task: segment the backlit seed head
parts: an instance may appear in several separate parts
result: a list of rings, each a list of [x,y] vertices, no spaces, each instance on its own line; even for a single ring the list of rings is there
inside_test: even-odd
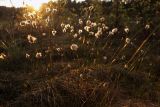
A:
[[[0,56],[0,60],[4,60],[6,57],[7,56],[3,53],[1,53]]]
[[[46,33],[42,33],[42,36],[46,36]]]
[[[124,55],[120,58],[123,60],[125,60],[126,56]]]
[[[98,31],[101,32],[102,32],[103,29],[100,27],[98,27]]]
[[[107,83],[103,83],[103,85],[101,86],[106,87],[107,85]]]
[[[52,9],[52,12],[55,13],[59,10],[56,9]]]
[[[90,27],[89,26],[85,26],[84,29],[85,30],[88,32],[90,31]]]
[[[50,17],[47,17],[45,20],[46,23],[49,23],[50,19]]]
[[[61,23],[61,27],[64,28],[65,26],[65,24],[63,23]]]
[[[87,20],[86,23],[87,26],[90,26],[92,22],[89,20]]]
[[[91,12],[94,8],[94,6],[90,6],[89,9]]]
[[[72,36],[75,38],[79,37],[78,36],[78,34],[76,33]]]
[[[34,44],[32,43],[36,43],[37,39],[37,38],[33,36],[32,36],[30,33],[27,37],[29,43]]]
[[[108,30],[110,28],[104,24],[102,24],[103,31],[104,30]]]
[[[89,35],[94,35],[94,32],[89,32]]]
[[[128,68],[128,64],[126,64],[125,63],[124,68]]]
[[[74,26],[69,26],[71,27],[69,28],[74,30]]]
[[[74,29],[71,29],[70,32],[73,33],[74,31]]]
[[[107,60],[107,57],[105,56],[102,57],[104,58],[102,59]]]
[[[52,31],[52,35],[55,36],[57,32],[54,28]]]
[[[59,53],[62,49],[60,48],[56,48],[56,49]]]
[[[31,24],[31,21],[30,20],[26,20],[25,23],[27,25]]]
[[[71,27],[70,24],[66,24],[65,27],[67,29],[69,29]]]
[[[35,57],[38,59],[42,58],[42,53],[41,52],[37,52]]]
[[[79,37],[78,40],[81,41],[82,39],[82,37]]]
[[[97,31],[99,32],[95,33],[95,37],[98,38],[102,35],[102,32],[101,31]]]
[[[30,58],[30,55],[26,53],[26,57],[27,59]]]
[[[111,31],[109,31],[109,36],[113,35],[115,34]]]
[[[52,10],[50,8],[46,8],[46,12],[50,12]]]
[[[80,34],[83,32],[80,28],[78,32]]]
[[[90,43],[90,41],[88,41],[85,43],[89,45]]]
[[[125,42],[127,43],[125,44],[129,44],[131,42],[130,38],[126,38]]]
[[[63,33],[66,33],[67,31],[65,27],[63,30]]]
[[[127,27],[123,30],[127,33],[129,33],[129,28]]]
[[[83,74],[78,75],[81,77],[79,78],[83,78]]]
[[[70,68],[71,68],[71,64],[68,64],[67,67]]]
[[[91,27],[96,27],[97,25],[97,23],[93,22],[91,23]]]
[[[79,19],[79,24],[82,25],[83,23],[82,19]]]
[[[25,21],[21,21],[20,24],[21,28],[22,27],[26,25]]]
[[[115,28],[113,29],[112,30],[113,35],[114,34],[118,32],[118,30],[119,29]]]
[[[77,44],[72,44],[70,47],[71,50],[75,51],[79,50],[77,49],[79,48]]]
[[[145,27],[145,29],[148,29],[146,30],[150,29],[150,25],[148,23]]]

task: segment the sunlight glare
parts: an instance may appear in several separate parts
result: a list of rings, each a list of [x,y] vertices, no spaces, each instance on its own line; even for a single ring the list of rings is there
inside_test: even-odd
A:
[[[29,1],[29,5],[30,5],[37,11],[38,11],[43,3],[46,3],[50,0],[29,0],[28,3]]]

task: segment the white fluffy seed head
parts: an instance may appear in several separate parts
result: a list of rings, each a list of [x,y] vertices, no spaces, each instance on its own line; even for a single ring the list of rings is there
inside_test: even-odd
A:
[[[90,31],[90,27],[89,26],[85,26],[84,29],[85,30],[88,32]]]
[[[114,34],[118,32],[118,28],[113,28],[112,31],[113,35]]]
[[[77,49],[79,48],[77,44],[72,44],[70,47],[71,50],[75,51],[79,50]]]
[[[107,60],[107,56],[103,56],[103,59],[106,60]]]
[[[31,57],[30,56],[27,52],[26,54],[26,57],[27,59]]]
[[[0,56],[0,60],[4,60],[6,57],[7,56],[3,53],[1,53]]]
[[[46,12],[50,12],[52,10],[50,8],[46,8]]]
[[[148,23],[145,27],[145,29],[148,29],[146,30],[150,29],[150,25]]]
[[[46,33],[42,33],[42,36],[46,36]]]
[[[83,32],[80,28],[78,32],[80,34]]]
[[[83,23],[82,19],[79,19],[79,24],[82,25]]]
[[[52,35],[55,36],[57,32],[54,28],[52,31]]]
[[[129,33],[129,28],[127,27],[123,30],[127,33]]]
[[[125,44],[129,44],[131,42],[130,38],[126,38],[125,42],[127,43]]]
[[[78,36],[78,34],[76,33],[72,36],[75,38],[79,37]]]
[[[41,52],[37,52],[35,57],[38,59],[42,58],[42,53]]]
[[[34,44],[32,43],[36,43],[37,39],[37,38],[33,36],[32,36],[30,33],[27,37],[29,43]]]
[[[89,20],[87,20],[86,23],[87,26],[90,26],[92,22]]]

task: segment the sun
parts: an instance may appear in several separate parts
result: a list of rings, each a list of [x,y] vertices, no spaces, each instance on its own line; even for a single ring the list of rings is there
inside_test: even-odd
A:
[[[45,3],[46,3],[50,0],[29,0],[29,4],[36,10],[38,11],[44,2]]]
[[[42,4],[38,4],[36,5],[32,5],[33,8],[37,11],[40,9],[41,5]]]

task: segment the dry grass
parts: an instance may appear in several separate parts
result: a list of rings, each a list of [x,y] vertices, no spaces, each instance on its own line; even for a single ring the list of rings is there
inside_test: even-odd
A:
[[[154,23],[145,23],[141,21],[137,24],[134,18],[130,17],[130,22],[124,22],[120,20],[121,23],[125,23],[120,26],[114,26],[113,23],[107,21],[112,19],[112,17],[105,15],[100,16],[96,10],[98,8],[93,6],[86,6],[84,10],[80,10],[85,17],[76,16],[72,11],[66,10],[61,7],[57,8],[57,13],[47,13],[42,8],[41,12],[34,13],[28,12],[33,10],[24,10],[21,19],[17,19],[13,25],[13,23],[0,29],[0,56],[0,106],[5,107],[158,107],[160,98],[159,74],[160,52],[159,54],[160,37],[159,39],[160,30],[159,25]],[[33,23],[21,25],[22,21],[30,21]],[[96,23],[96,26],[92,27],[90,23]],[[129,32],[126,32],[125,28],[129,28]],[[78,21],[83,21],[83,24],[82,24]],[[60,14],[65,13],[65,16]],[[90,35],[92,31],[94,34]],[[91,19],[90,16],[94,16]],[[50,20],[48,22],[48,16]],[[30,14],[34,16],[29,16]]]

